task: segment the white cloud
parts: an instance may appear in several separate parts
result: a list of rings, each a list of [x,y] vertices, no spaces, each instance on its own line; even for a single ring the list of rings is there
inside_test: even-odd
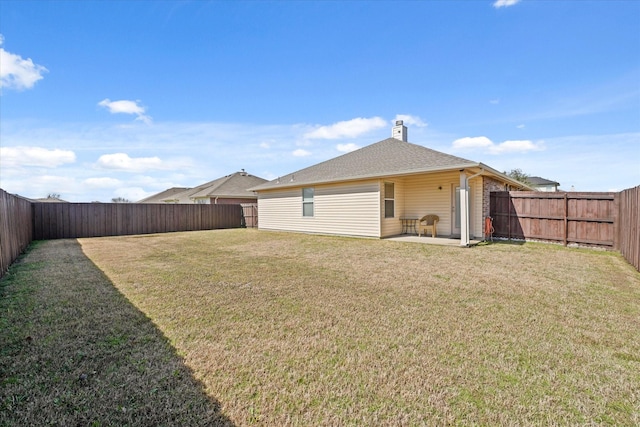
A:
[[[360,148],[359,146],[353,143],[349,143],[345,144],[338,144],[336,147],[338,151],[343,152],[349,152],[354,151]]]
[[[94,178],[89,178],[83,181],[84,184],[91,188],[114,188],[122,185],[122,181],[114,178],[104,177],[98,177]]]
[[[407,115],[398,114],[392,123],[395,124],[396,119],[397,120],[402,120],[404,123],[404,125],[413,125],[419,127],[425,127],[429,125],[421,119],[421,118],[417,116]]]
[[[521,124],[516,126],[518,129],[524,129],[526,126],[524,124]]]
[[[73,163],[76,159],[76,154],[72,151],[56,149],[51,150],[39,147],[19,146],[15,147],[0,147],[0,161],[3,168],[8,167],[26,166],[49,167],[53,168],[68,163]]]
[[[152,120],[151,117],[145,114],[146,108],[138,104],[141,101],[122,100],[116,101],[112,101],[107,98],[98,103],[99,106],[104,107],[108,109],[110,113],[115,114],[121,113],[124,114],[132,114],[137,115],[136,119],[145,123],[150,124]]]
[[[114,191],[115,197],[121,197],[132,202],[136,202],[154,194],[146,191],[139,187],[122,187],[124,188],[119,188]]]
[[[302,149],[296,149],[296,150],[292,152],[293,156],[298,157],[303,157],[311,155],[312,153],[306,150]]]
[[[452,149],[460,151],[468,151],[476,149],[480,149],[491,154],[519,153],[544,150],[544,141],[534,142],[527,140],[508,140],[498,144],[495,143],[485,136],[481,136],[479,137],[466,137],[455,140],[452,144]]]
[[[529,140],[508,140],[496,145],[489,147],[489,152],[493,154],[514,153],[519,153],[533,151],[539,151],[544,150],[544,142],[539,142],[535,143]]]
[[[327,126],[321,126],[312,131],[305,133],[303,138],[312,139],[329,139],[354,138],[371,131],[382,128],[387,127],[387,122],[383,119],[379,117],[374,117],[370,118],[356,118],[351,120],[338,122]]]
[[[521,0],[497,0],[493,3],[493,7],[497,8],[506,7],[512,6],[518,3]]]
[[[492,99],[488,102],[491,104],[496,105],[500,103],[500,99]]]
[[[482,136],[478,137],[467,137],[458,139],[454,141],[452,145],[454,149],[464,150],[469,149],[482,148],[489,147],[493,146],[493,142],[489,138]]]
[[[100,168],[133,172],[139,172],[152,169],[166,169],[167,167],[159,157],[146,157],[132,158],[125,153],[117,153],[113,154],[108,154],[100,156],[96,165]]]
[[[49,71],[45,67],[33,63],[31,59],[24,59],[19,55],[8,52],[0,47],[0,88],[5,87],[18,90],[27,89],[33,87],[35,83],[43,78],[43,74]],[[4,38],[0,33],[0,45],[4,43]]]

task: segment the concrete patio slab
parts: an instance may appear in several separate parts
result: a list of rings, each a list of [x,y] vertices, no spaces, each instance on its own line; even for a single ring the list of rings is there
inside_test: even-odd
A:
[[[432,238],[434,237],[410,235],[406,234],[404,235],[400,235],[387,238],[385,240],[398,241],[402,242],[417,243],[446,246],[454,246],[460,247],[460,238],[440,237]],[[469,246],[477,245],[482,240],[471,240]]]

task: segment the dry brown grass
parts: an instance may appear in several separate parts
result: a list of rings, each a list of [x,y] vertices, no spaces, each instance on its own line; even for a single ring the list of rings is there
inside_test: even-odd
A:
[[[574,249],[538,244],[515,245],[497,244],[465,249],[386,241],[238,230],[212,231],[80,240],[85,253],[100,267],[118,290],[164,334],[212,399],[219,401],[222,413],[238,425],[638,425],[640,416],[640,274],[615,253]]]
[[[149,316],[170,340],[211,396],[220,400],[223,412],[238,424],[288,425],[423,424],[601,424],[634,425],[640,422],[640,275],[617,254],[537,244],[515,245],[497,244],[467,249],[372,240],[237,230],[82,240],[83,249],[136,307]]]

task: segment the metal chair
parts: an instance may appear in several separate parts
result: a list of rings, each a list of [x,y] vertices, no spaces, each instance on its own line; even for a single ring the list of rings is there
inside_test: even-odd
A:
[[[418,235],[420,238],[421,232],[426,235],[427,231],[430,229],[432,237],[436,238],[437,233],[436,229],[439,218],[437,215],[429,214],[424,216],[419,220],[418,229]]]

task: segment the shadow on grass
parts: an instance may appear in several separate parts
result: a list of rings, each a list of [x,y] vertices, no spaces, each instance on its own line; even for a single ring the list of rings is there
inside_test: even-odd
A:
[[[0,282],[0,426],[24,425],[149,426],[233,426],[232,422],[221,413],[219,401],[210,398],[166,338],[147,317],[130,303],[83,253],[77,240],[53,240],[33,243],[26,254],[19,259]]]

